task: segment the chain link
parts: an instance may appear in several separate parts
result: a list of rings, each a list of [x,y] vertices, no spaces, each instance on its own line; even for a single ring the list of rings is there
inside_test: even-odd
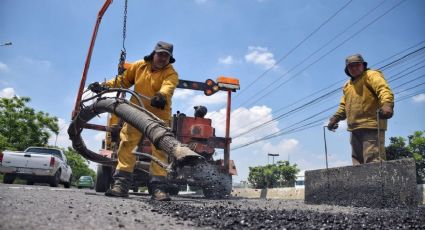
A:
[[[128,0],[125,0],[124,14],[123,25],[123,31],[122,38],[123,36],[123,41],[122,46],[123,44],[123,49],[124,53],[126,51],[125,46],[126,32],[126,28],[127,14],[127,10]]]

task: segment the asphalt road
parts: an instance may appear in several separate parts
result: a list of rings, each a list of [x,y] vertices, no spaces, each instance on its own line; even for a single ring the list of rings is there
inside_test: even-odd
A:
[[[106,197],[102,194],[86,189],[81,190],[76,189],[53,188],[45,186],[8,185],[0,184],[0,229],[287,229],[425,229],[425,206],[420,206],[414,209],[377,209],[331,206],[323,205],[307,205],[300,201],[248,199],[235,198],[224,200],[209,200],[194,196],[177,196],[170,202],[157,202],[151,201],[149,196],[140,194],[133,194],[127,199]]]

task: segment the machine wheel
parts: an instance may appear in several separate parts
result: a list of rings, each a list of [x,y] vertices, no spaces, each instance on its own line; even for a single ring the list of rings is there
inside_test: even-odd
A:
[[[72,178],[72,174],[71,174],[68,182],[65,182],[64,185],[65,188],[70,188],[71,186]]]
[[[14,181],[16,177],[14,175],[10,174],[4,174],[3,183],[8,184],[13,184]]]
[[[49,183],[51,187],[57,187],[60,181],[61,172],[59,169],[51,179],[50,183]]]
[[[97,168],[97,174],[96,178],[95,191],[98,192],[105,192],[109,189],[112,182],[112,167],[102,165],[98,165]]]

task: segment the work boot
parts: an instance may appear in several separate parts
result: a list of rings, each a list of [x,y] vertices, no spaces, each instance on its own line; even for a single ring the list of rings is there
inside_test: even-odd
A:
[[[165,189],[157,188],[153,191],[153,193],[151,199],[158,201],[170,201],[171,199],[170,195],[169,194]]]
[[[150,185],[152,189],[151,191],[153,191],[151,199],[153,200],[160,201],[170,201],[171,199],[169,194],[167,190],[167,184],[163,182],[151,182],[151,185]]]
[[[114,183],[112,186],[112,188],[108,189],[105,193],[106,196],[117,197],[128,197],[129,195],[129,188],[131,184],[132,180],[132,175],[130,172],[126,172],[117,170],[114,175],[113,177],[114,181]]]

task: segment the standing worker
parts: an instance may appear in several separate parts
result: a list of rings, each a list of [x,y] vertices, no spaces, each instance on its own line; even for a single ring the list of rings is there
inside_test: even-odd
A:
[[[345,72],[351,79],[343,86],[343,93],[338,110],[329,120],[328,129],[333,130],[338,129],[338,122],[347,118],[348,131],[351,132],[352,159],[353,165],[380,161],[386,159],[385,148],[385,131],[387,128],[387,120],[393,116],[394,100],[394,96],[383,75],[379,70],[371,70],[367,68],[367,63],[359,53],[346,58],[345,67]],[[379,118],[377,117],[378,112]]]
[[[120,76],[116,79],[112,79],[102,84],[95,82],[87,87],[94,92],[98,93],[107,87],[115,87],[121,85],[127,89],[134,85],[134,91],[152,99],[150,101],[142,97],[144,107],[148,110],[164,121],[167,126],[170,126],[171,112],[171,99],[178,82],[178,75],[171,64],[175,62],[173,55],[173,45],[165,42],[160,41],[156,45],[152,53],[141,60],[134,63]],[[132,182],[132,175],[136,161],[136,156],[132,153],[142,138],[142,134],[136,129],[125,122],[120,133],[120,144],[118,150],[118,163],[113,177],[114,181],[112,188],[105,192],[105,196],[122,197],[128,197],[128,192]],[[150,171],[150,184],[153,192],[152,199],[163,201],[169,201],[170,197],[166,190],[166,171],[156,163],[151,160]],[[164,162],[168,162],[167,154],[151,145],[153,156]],[[136,98],[132,97],[131,101],[137,104]]]

